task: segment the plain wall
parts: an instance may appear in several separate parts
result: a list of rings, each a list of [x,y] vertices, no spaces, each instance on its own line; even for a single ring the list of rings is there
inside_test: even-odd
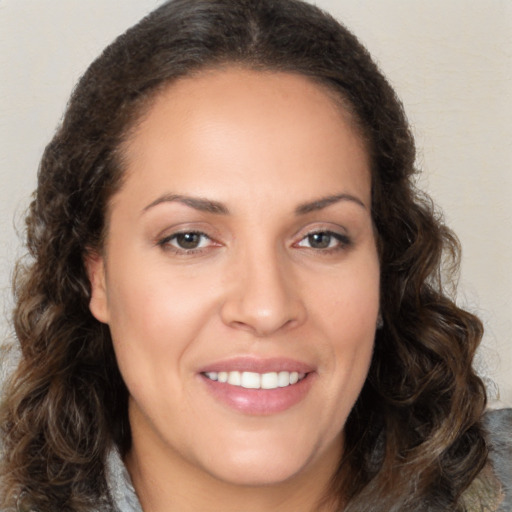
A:
[[[377,60],[402,99],[417,138],[419,167],[424,170],[420,185],[431,193],[462,242],[463,255],[459,302],[482,317],[487,331],[477,364],[482,374],[497,385],[490,384],[491,395],[512,404],[512,118],[512,2],[505,0],[319,0],[316,4],[330,11],[356,33]],[[23,213],[35,184],[36,171],[41,154],[59,122],[72,87],[88,65],[111,40],[159,4],[160,0],[0,0],[0,295],[4,312],[1,332],[9,333],[8,319],[11,309],[10,280],[15,257],[23,252],[15,230],[23,231]]]

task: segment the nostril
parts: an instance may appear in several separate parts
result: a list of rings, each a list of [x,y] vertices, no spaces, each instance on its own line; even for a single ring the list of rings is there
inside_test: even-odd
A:
[[[240,321],[232,321],[230,325],[235,328],[242,330],[252,331],[253,329],[250,325]]]

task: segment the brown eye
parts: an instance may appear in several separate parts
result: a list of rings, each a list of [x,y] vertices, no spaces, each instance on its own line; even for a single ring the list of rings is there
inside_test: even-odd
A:
[[[171,248],[176,251],[185,253],[208,248],[208,247],[214,243],[206,233],[190,231],[192,232],[186,232],[176,233],[168,236],[159,241],[158,244],[164,248]]]
[[[310,247],[317,249],[323,249],[327,248],[331,246],[331,241],[333,240],[333,236],[331,234],[325,232],[315,233],[307,236]]]
[[[175,235],[175,242],[178,247],[182,249],[195,249],[199,247],[201,243],[201,240],[204,235],[198,233],[193,232],[189,233],[182,233]]]
[[[342,249],[349,245],[350,245],[350,239],[345,235],[330,231],[317,231],[307,235],[296,245],[299,247],[303,247],[318,250],[331,250]]]

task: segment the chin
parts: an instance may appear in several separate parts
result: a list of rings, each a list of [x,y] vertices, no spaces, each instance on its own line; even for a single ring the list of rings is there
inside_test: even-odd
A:
[[[253,487],[278,485],[292,479],[299,474],[304,468],[304,464],[301,464],[296,461],[280,460],[269,458],[264,461],[260,460],[249,459],[234,461],[215,468],[211,472],[212,476],[229,484],[239,486]]]
[[[324,454],[320,453],[316,446],[310,446],[306,443],[294,443],[293,446],[289,443],[284,442],[279,445],[259,443],[253,443],[251,448],[244,447],[243,449],[237,450],[233,447],[225,452],[220,464],[210,465],[209,473],[216,478],[230,484],[240,486],[267,486],[278,485],[294,479],[311,471],[315,471],[315,466],[322,460],[326,458],[333,459],[333,463],[337,464],[337,449],[326,450]],[[335,461],[332,456],[336,454]]]

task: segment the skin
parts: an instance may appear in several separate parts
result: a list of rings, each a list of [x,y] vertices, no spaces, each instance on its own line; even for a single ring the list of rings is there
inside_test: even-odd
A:
[[[300,75],[254,71],[231,67],[175,81],[158,96],[124,147],[126,174],[122,189],[112,198],[109,208],[109,228],[103,253],[90,256],[87,264],[92,287],[91,310],[97,319],[109,325],[120,369],[130,393],[129,413],[134,445],[125,460],[144,511],[312,510],[323,495],[342,455],[343,426],[366,378],[371,358],[379,306],[379,264],[371,215],[371,183],[368,156],[356,128],[328,90]],[[240,356],[257,359],[290,358],[311,366],[309,389],[298,403],[276,414],[249,414],[230,407],[210,394],[199,371],[212,363]],[[202,232],[196,250],[183,249],[175,232]],[[209,200],[206,206],[182,197]]]

